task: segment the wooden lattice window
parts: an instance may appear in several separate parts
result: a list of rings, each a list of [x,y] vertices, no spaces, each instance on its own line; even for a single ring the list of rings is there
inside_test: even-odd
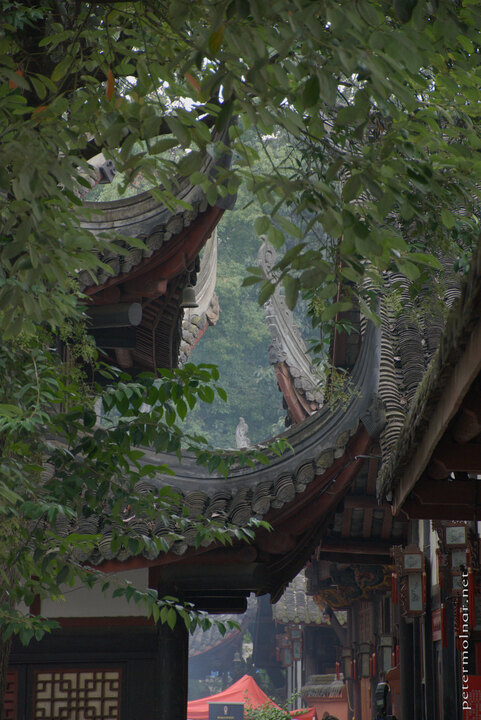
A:
[[[17,711],[18,703],[18,672],[15,670],[9,670],[7,673],[6,691],[4,701],[4,720],[17,720],[18,715]]]
[[[34,691],[33,720],[120,720],[120,707],[121,673],[120,669],[97,669],[93,670],[77,669],[69,669],[57,670],[39,670],[35,672]]]

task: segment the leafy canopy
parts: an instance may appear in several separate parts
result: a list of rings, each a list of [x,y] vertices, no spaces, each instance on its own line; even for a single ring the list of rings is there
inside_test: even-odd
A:
[[[72,281],[76,269],[94,266],[97,261],[90,251],[98,242],[78,227],[76,187],[85,183],[85,158],[103,149],[130,182],[139,173],[164,186],[158,197],[172,204],[177,170],[203,186],[211,204],[244,180],[266,208],[255,226],[278,248],[288,235],[296,241],[278,265],[292,306],[300,290],[334,285],[338,277],[357,284],[365,274],[394,267],[415,281],[424,272],[438,267],[432,251],[454,244],[470,245],[477,234],[479,155],[479,4],[474,2],[447,3],[419,2],[405,6],[380,0],[361,0],[352,5],[340,2],[227,0],[212,3],[166,0],[149,3],[56,3],[45,0],[31,9],[9,4],[0,39],[0,138],[2,157],[0,176],[2,230],[0,306],[2,331],[13,335],[30,322],[45,319],[54,324],[73,310]],[[244,132],[252,126],[261,134],[285,131],[302,152],[281,162],[273,155],[270,171],[256,171],[256,151],[244,142]],[[213,178],[201,174],[204,153],[219,154],[224,149],[212,141],[211,128],[225,129],[233,117],[237,121],[229,130],[235,166]],[[185,151],[176,161],[161,152],[175,147]],[[314,228],[318,241],[303,245],[303,236]],[[291,205],[293,222],[278,213],[284,205]],[[267,297],[273,288],[264,280],[260,299]],[[338,307],[325,308],[325,321],[332,318]]]

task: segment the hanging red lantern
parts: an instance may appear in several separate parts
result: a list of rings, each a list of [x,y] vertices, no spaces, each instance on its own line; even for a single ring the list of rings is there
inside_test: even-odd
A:
[[[372,675],[373,677],[376,676],[377,672],[377,663],[376,652],[373,652],[372,655],[371,660],[372,658]]]

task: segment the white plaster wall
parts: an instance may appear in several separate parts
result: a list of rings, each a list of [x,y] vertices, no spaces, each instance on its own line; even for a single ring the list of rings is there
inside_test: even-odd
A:
[[[101,586],[89,589],[77,583],[74,587],[63,587],[64,600],[53,601],[46,599],[41,601],[41,614],[49,618],[88,617],[122,617],[133,616],[137,617],[146,615],[143,604],[139,605],[132,601],[128,602],[122,597],[112,598],[110,593],[115,589],[115,582],[106,594],[102,593]],[[107,575],[106,580],[110,577],[128,580],[138,589],[148,589],[148,569],[141,569],[112,574],[111,576]]]

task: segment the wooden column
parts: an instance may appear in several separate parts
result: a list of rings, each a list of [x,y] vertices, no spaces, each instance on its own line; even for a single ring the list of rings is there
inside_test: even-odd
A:
[[[158,633],[158,670],[157,675],[156,700],[152,715],[155,720],[186,720],[187,714],[188,674],[188,655],[189,639],[188,630],[183,622],[179,618],[172,630],[166,623],[159,626]]]
[[[446,621],[447,647],[442,650],[442,720],[455,720],[459,717],[456,699],[456,666],[455,668],[456,656],[453,603],[449,601],[446,604]]]
[[[413,695],[414,691],[413,680],[413,641],[412,626],[406,622],[405,618],[401,614],[399,626],[400,660],[401,690],[401,720],[411,720],[413,717]]]
[[[421,678],[422,671],[421,668],[421,657],[420,634],[420,618],[417,617],[413,619],[412,631],[413,639],[413,671],[414,669],[413,686],[414,691],[413,694],[413,712],[412,716],[413,720],[422,720],[423,712],[422,708],[423,704],[423,698]]]

